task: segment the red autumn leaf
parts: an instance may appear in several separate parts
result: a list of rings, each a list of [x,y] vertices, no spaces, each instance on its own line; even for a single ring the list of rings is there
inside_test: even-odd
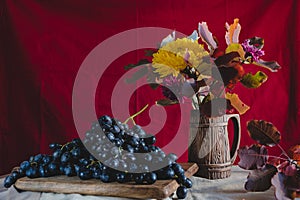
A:
[[[264,191],[268,190],[271,186],[271,180],[273,176],[277,173],[277,168],[272,165],[266,164],[263,168],[250,171],[249,176],[248,174],[247,180],[244,187],[248,191]]]
[[[247,123],[247,128],[251,138],[255,140],[262,145],[274,146],[279,143],[280,139],[281,139],[281,135],[277,128],[271,123],[263,120],[252,120]]]
[[[250,147],[246,146],[238,150],[238,153],[240,160],[238,164],[239,166],[240,167],[247,170],[251,170],[260,168],[264,165],[266,164],[268,151],[267,150],[264,146],[256,145],[251,145]]]

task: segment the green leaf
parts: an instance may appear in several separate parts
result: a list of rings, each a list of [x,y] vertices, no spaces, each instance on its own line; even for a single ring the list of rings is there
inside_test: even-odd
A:
[[[242,78],[240,82],[246,87],[249,88],[257,88],[261,86],[263,82],[264,83],[267,80],[268,76],[264,73],[262,71],[258,71],[255,75],[253,75],[250,73],[245,74]]]
[[[134,73],[131,77],[126,79],[126,83],[130,83],[128,84],[134,83],[139,79],[145,76],[148,72],[148,68],[145,66],[141,68]]]
[[[159,86],[159,84],[154,83],[150,83],[149,86],[154,90],[156,90]]]
[[[137,62],[139,63],[136,64],[131,64],[124,66],[124,69],[127,70],[134,68],[141,65],[148,64],[151,62],[146,59],[143,59]]]
[[[165,106],[178,104],[180,102],[168,99],[163,99],[156,101],[157,106],[158,105]]]
[[[147,56],[152,57],[155,52],[156,54],[157,50],[156,49],[154,50],[145,50],[145,56]]]

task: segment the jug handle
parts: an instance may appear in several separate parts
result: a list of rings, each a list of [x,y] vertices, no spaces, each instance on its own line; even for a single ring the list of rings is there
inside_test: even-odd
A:
[[[241,136],[241,135],[240,118],[238,114],[234,114],[229,116],[228,120],[231,119],[233,123],[234,129],[234,139],[232,145],[232,147],[230,151],[231,163],[233,164],[236,158],[237,154],[237,150],[239,149]]]

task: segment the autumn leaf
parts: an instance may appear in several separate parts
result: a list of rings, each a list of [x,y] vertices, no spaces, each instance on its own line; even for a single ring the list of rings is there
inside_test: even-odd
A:
[[[247,170],[251,170],[260,168],[264,165],[266,164],[268,151],[267,150],[264,146],[258,145],[251,145],[250,147],[246,146],[238,150],[238,153],[240,160],[238,164],[239,166],[240,167]]]
[[[261,59],[260,58],[258,62],[253,62],[253,64],[266,68],[273,72],[277,72],[281,67],[276,61],[265,61]]]
[[[300,167],[300,145],[294,145],[296,146],[292,146],[288,151],[288,154],[291,159],[297,162]]]
[[[264,83],[267,80],[268,76],[264,73],[261,71],[259,71],[254,75],[250,73],[245,74],[242,78],[240,82],[246,87],[249,88],[257,88],[261,86],[263,82]]]
[[[255,140],[262,145],[274,146],[279,143],[280,139],[281,139],[281,135],[277,128],[271,123],[263,120],[252,120],[247,123],[247,128],[251,138]]]
[[[156,101],[157,106],[158,105],[165,106],[177,104],[180,102],[168,99],[163,99]]]
[[[263,168],[250,171],[249,176],[248,174],[247,180],[245,184],[245,189],[248,191],[264,191],[268,190],[271,186],[271,180],[273,176],[277,173],[277,168],[272,165],[266,164]]]

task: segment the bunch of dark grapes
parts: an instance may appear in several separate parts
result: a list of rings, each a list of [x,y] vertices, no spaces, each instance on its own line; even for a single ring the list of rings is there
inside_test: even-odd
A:
[[[174,153],[166,155],[160,148],[154,145],[156,141],[155,136],[146,133],[139,125],[135,125],[131,128],[117,120],[103,115],[97,122],[93,123],[91,129],[86,132],[83,142],[77,138],[63,145],[55,143],[48,145],[52,151],[52,155],[39,154],[35,156],[31,156],[28,160],[21,163],[19,168],[15,169],[4,181],[4,186],[8,188],[12,185],[20,178],[26,176],[30,178],[46,177],[58,175],[77,176],[82,180],[93,179],[99,179],[103,182],[107,183],[116,181],[122,183],[133,181],[137,184],[152,184],[159,180],[177,179],[179,186],[176,193],[179,199],[185,198],[187,194],[187,188],[192,188],[192,181],[184,175],[184,171],[180,164],[176,163],[177,157]]]

